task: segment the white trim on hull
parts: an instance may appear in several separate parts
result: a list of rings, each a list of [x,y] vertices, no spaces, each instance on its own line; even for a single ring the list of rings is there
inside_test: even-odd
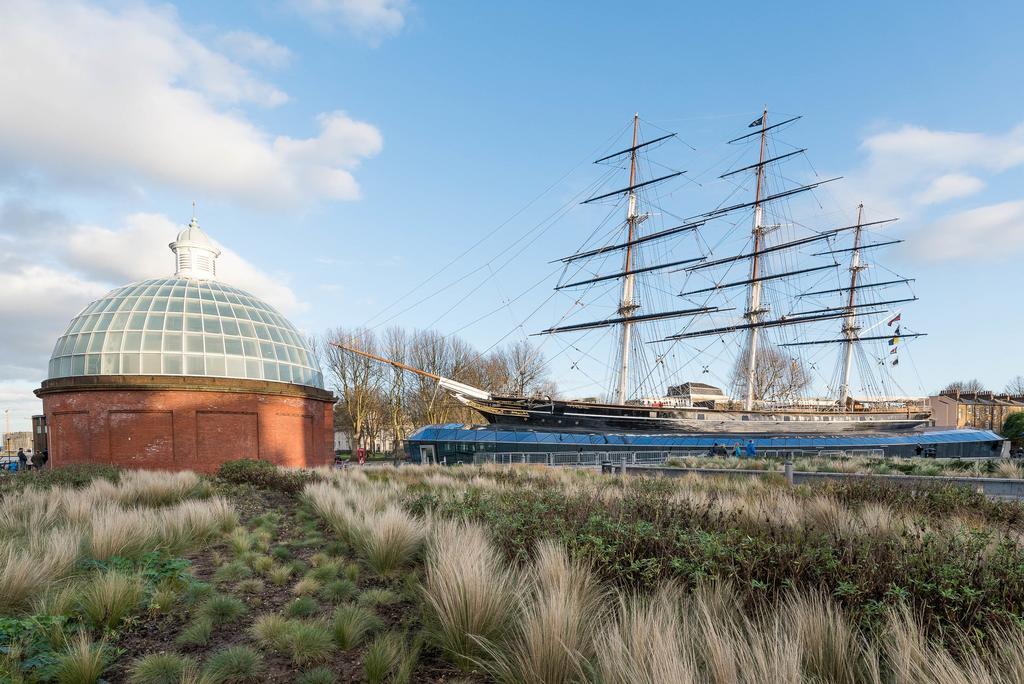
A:
[[[531,417],[518,419],[505,416],[485,415],[489,422],[496,424],[533,426],[549,428],[554,427],[573,429],[605,429],[659,432],[675,432],[701,434],[828,434],[854,432],[876,432],[907,431],[930,424],[930,419],[873,417],[863,420],[836,420],[819,422],[805,421],[788,421],[777,419],[751,421],[729,420],[704,420],[669,418],[644,418],[624,416],[607,416],[567,413],[560,416],[536,411],[528,411]],[[624,421],[632,424],[623,425]]]

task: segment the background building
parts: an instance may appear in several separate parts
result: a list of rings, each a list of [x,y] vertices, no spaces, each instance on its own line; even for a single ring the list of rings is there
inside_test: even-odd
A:
[[[31,417],[32,431],[32,436],[33,450],[37,453],[48,452],[48,432],[45,419],[45,415],[34,415]]]
[[[703,406],[709,408],[714,408],[718,405],[725,405],[731,402],[720,388],[703,383],[695,382],[687,382],[680,385],[670,386],[667,393],[668,397],[679,398],[688,406]]]
[[[964,393],[957,391],[948,391],[929,398],[936,427],[973,428],[1001,431],[1006,418],[1013,413],[1024,411],[1024,397],[1006,394],[995,394],[991,392],[980,392]]]
[[[35,393],[43,400],[51,465],[98,462],[133,467],[213,471],[226,459],[257,458],[288,466],[323,466],[333,460],[332,394],[324,389],[319,362],[301,334],[273,307],[243,291],[216,281],[216,259],[220,252],[194,220],[171,245],[177,265],[175,277],[148,280],[118,288],[85,308],[71,323],[56,343],[49,365],[49,377]]]
[[[388,434],[377,434],[369,436],[365,447],[369,453],[392,453],[395,449],[395,440]],[[341,429],[335,429],[334,434],[334,448],[336,452],[351,452],[353,441],[348,431]]]
[[[33,448],[32,433],[27,431],[13,431],[4,434],[4,438],[3,449],[5,453],[16,453],[19,448],[30,452]]]

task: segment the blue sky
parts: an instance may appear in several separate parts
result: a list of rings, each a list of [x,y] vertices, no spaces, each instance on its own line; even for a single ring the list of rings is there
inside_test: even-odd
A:
[[[1024,8],[1018,3],[860,3],[853,5],[725,3],[499,3],[324,0],[165,4],[75,1],[7,4],[0,12],[0,58],[16,67],[0,74],[7,105],[0,115],[0,262],[8,274],[1,308],[7,340],[0,364],[0,402],[21,421],[39,406],[29,392],[40,382],[53,341],[76,311],[112,286],[172,269],[166,246],[197,200],[201,224],[230,252],[222,260],[223,279],[267,297],[307,332],[364,324],[460,252],[541,196],[437,282],[452,280],[490,260],[598,177],[588,162],[638,111],[647,123],[678,132],[688,145],[663,149],[674,167],[708,172],[723,155],[722,141],[740,133],[764,103],[777,115],[804,115],[786,140],[810,148],[809,158],[820,175],[846,175],[842,188],[816,196],[828,215],[847,216],[861,199],[876,217],[891,212],[904,219],[895,232],[909,241],[886,257],[889,266],[913,278],[920,299],[904,316],[930,336],[910,346],[916,372],[902,383],[911,391],[932,391],[954,377],[978,377],[996,390],[1024,370],[1014,352],[1024,328],[1015,288],[1024,241],[1024,132],[1020,81],[1024,60],[1019,34]],[[395,323],[452,332],[542,279],[551,258],[571,252],[603,214],[574,210],[504,269],[469,280],[397,317]],[[520,322],[550,292],[547,284],[461,335],[486,348]],[[565,388],[588,392],[564,353],[551,369]],[[690,186],[675,209],[695,213],[718,202],[711,187],[705,199]],[[552,322],[540,314],[523,328],[532,332]]]

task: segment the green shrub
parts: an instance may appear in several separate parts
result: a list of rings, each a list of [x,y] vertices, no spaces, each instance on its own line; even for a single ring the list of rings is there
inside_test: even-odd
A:
[[[213,578],[215,582],[226,583],[234,583],[253,576],[253,571],[243,561],[234,561],[220,566],[214,574]]]
[[[347,579],[336,579],[325,584],[320,591],[320,594],[323,599],[331,603],[338,603],[349,600],[357,591],[356,585],[351,581]]]
[[[184,589],[181,595],[182,601],[189,605],[193,605],[206,599],[214,593],[214,588],[211,584],[203,582],[192,582]]]
[[[1021,443],[1024,439],[1024,413],[1013,413],[1006,417],[1001,430],[1001,435],[1017,444]]]
[[[120,479],[121,469],[110,465],[90,464],[81,464],[54,468],[52,467],[31,472],[31,477],[10,477],[0,478],[0,491],[14,491],[23,489],[30,485],[42,488],[58,487],[73,488],[77,489],[86,486],[96,479],[104,479],[116,484]]]
[[[335,579],[339,576],[341,569],[338,562],[328,561],[320,565],[311,569],[307,576],[312,578],[322,583],[325,583]]]
[[[215,625],[219,625],[236,620],[248,610],[244,602],[232,596],[226,595],[215,595],[210,597],[199,606],[198,615],[209,620]]]
[[[365,677],[368,684],[383,684],[389,681],[398,681],[395,676],[402,668],[405,650],[404,638],[400,634],[392,632],[377,636],[369,646],[363,660]]]
[[[308,616],[316,612],[318,606],[315,600],[308,596],[302,596],[295,599],[287,605],[284,612],[288,617],[303,617]]]
[[[202,671],[203,675],[209,680],[216,683],[242,684],[258,680],[263,667],[263,656],[249,646],[232,646],[221,650],[212,655],[206,662]]]
[[[296,680],[296,684],[335,684],[336,680],[334,673],[329,668],[323,667],[317,667],[305,672]]]
[[[276,531],[281,519],[281,514],[275,511],[270,511],[252,519],[251,524],[255,527],[265,530],[270,533],[274,533]]]
[[[129,672],[129,683],[134,684],[180,684],[186,672],[196,667],[194,659],[174,653],[153,653],[138,659],[131,665]]]
[[[373,588],[365,591],[357,597],[357,603],[364,606],[368,607],[389,606],[399,602],[401,598],[397,593],[391,590],[382,588]]]
[[[270,554],[276,559],[281,561],[290,559],[292,555],[290,550],[285,545],[276,545],[270,549]]]
[[[349,650],[359,645],[367,635],[381,628],[384,624],[374,613],[361,606],[349,603],[338,607],[333,614],[332,627],[335,641],[342,650]]]
[[[175,641],[180,645],[193,646],[203,646],[208,643],[212,635],[214,624],[209,618],[197,618],[187,625]]]
[[[346,555],[349,551],[348,545],[339,540],[335,540],[326,544],[324,547],[324,552],[331,556],[340,557]]]
[[[289,656],[294,664],[301,665],[313,662],[322,662],[328,658],[333,648],[332,635],[323,623],[316,621],[304,621],[296,620],[289,626],[287,639]]]
[[[411,571],[402,576],[399,589],[399,593],[401,600],[412,602],[416,601],[420,597],[422,589],[421,578],[420,574],[415,571]]]
[[[223,480],[235,484],[247,484],[260,488],[273,490],[292,495],[298,495],[306,485],[320,478],[314,472],[302,470],[286,471],[266,461],[243,459],[223,463],[218,470],[218,477]]]

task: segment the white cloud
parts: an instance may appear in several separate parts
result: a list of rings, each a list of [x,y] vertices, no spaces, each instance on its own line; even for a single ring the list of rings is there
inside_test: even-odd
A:
[[[88,279],[62,269],[35,263],[12,254],[0,252],[0,266],[4,274],[4,296],[0,298],[0,320],[3,326],[4,353],[0,363],[0,377],[30,378],[42,368],[58,336],[73,316],[87,304],[110,289],[107,284]]]
[[[996,177],[1024,166],[1024,123],[1004,133],[992,134],[935,130],[909,125],[868,136],[861,146],[866,155],[863,166],[847,174],[847,187],[841,191],[851,204],[862,200],[873,216],[900,216],[903,231],[913,233],[905,253],[908,257],[936,261],[1004,258],[1023,249],[1020,209],[1024,201],[995,194],[1007,184],[993,182]],[[966,209],[963,201],[957,203],[952,214],[946,203],[973,198],[975,207]]]
[[[274,150],[283,158],[289,160],[303,171],[302,175],[307,186],[319,194],[330,197],[349,198],[358,198],[359,189],[351,173],[338,166],[351,168],[358,165],[360,159],[375,154],[381,149],[382,139],[377,129],[368,124],[352,120],[342,111],[318,116],[321,132],[315,139],[295,139],[287,137],[280,137],[274,141]]]
[[[977,133],[937,131],[915,126],[904,126],[897,130],[874,135],[865,140],[863,146],[877,161],[902,168],[925,167],[939,170],[969,167],[978,167],[999,171],[1024,163],[1024,125],[1020,125],[1003,135],[989,135]]]
[[[371,41],[377,40],[380,36],[397,34],[404,26],[409,4],[406,0],[291,0],[291,4],[302,14],[311,19],[320,22],[325,20],[346,27],[357,35],[361,35]]]
[[[967,261],[980,258],[1005,260],[1024,247],[1024,199],[983,206],[949,215],[926,227],[927,235],[921,234],[917,248],[922,256],[932,261]]]
[[[285,47],[276,43],[270,38],[247,31],[231,31],[222,35],[218,40],[219,45],[229,54],[239,61],[272,68],[281,68],[287,65],[291,58],[291,52]]]
[[[287,96],[234,61],[200,43],[183,29],[172,9],[152,9],[138,4],[117,13],[76,0],[59,3],[15,1],[0,4],[0,86],[5,101],[0,110],[0,166],[17,177],[37,175],[72,184],[94,185],[98,178],[122,186],[151,183],[252,203],[285,204],[324,198],[345,200],[359,197],[358,185],[351,172],[365,158],[381,150],[381,134],[371,125],[353,120],[338,111],[321,117],[321,135],[304,139],[272,134],[248,121],[239,108],[246,106],[272,107],[287,101]],[[294,150],[321,146],[325,152],[315,158]]]
[[[0,409],[10,409],[10,425],[12,431],[27,431],[31,429],[31,416],[42,413],[42,402],[32,394],[33,390],[39,387],[38,383],[22,380],[8,381],[0,380]]]
[[[129,282],[173,274],[174,262],[168,245],[184,226],[158,214],[136,214],[126,217],[122,225],[112,228],[71,222],[54,212],[39,211],[22,203],[8,202],[0,207],[0,272],[4,273],[3,295],[0,299],[0,321],[3,327],[4,353],[0,361],[0,386],[20,387],[27,383],[34,389],[45,376],[46,364],[55,341],[73,317],[89,303],[115,287]],[[265,273],[231,249],[223,248],[217,264],[219,278],[268,302],[289,317],[308,308],[289,286],[285,275]],[[35,400],[29,396],[18,400],[26,407]]]
[[[173,272],[173,256],[168,246],[183,227],[164,215],[139,213],[126,217],[124,226],[116,229],[87,225],[74,226],[57,247],[65,262],[77,271],[99,280],[116,285],[131,281],[169,275]],[[218,279],[247,291],[271,304],[287,316],[302,312],[306,307],[285,282],[284,275],[267,275],[234,251],[219,245],[222,251],[217,261]]]
[[[915,201],[919,204],[936,204],[954,199],[965,197],[976,193],[983,189],[985,185],[984,181],[976,177],[958,173],[944,175],[934,179],[924,191],[915,196]]]

